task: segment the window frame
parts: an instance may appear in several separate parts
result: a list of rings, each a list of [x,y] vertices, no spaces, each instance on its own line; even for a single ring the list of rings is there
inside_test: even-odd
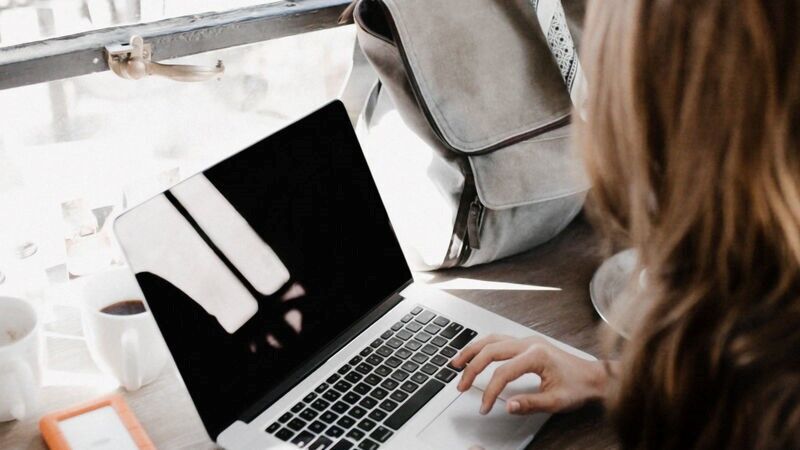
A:
[[[152,45],[152,60],[160,61],[264,41],[339,26],[339,18],[351,0],[304,0],[284,1],[218,12],[210,12],[155,21],[108,28],[12,46],[0,49],[0,90],[57,80],[109,70],[105,51],[105,47],[127,43],[133,35],[142,36],[145,43]]]

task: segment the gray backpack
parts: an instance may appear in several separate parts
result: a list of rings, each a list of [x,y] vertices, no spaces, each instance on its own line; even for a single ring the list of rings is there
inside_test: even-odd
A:
[[[381,79],[372,90],[356,129],[396,232],[412,267],[417,271],[487,263],[527,250],[556,236],[580,212],[589,186],[579,159],[570,144],[570,94],[539,25],[534,5],[526,0],[358,0],[352,9],[361,48]],[[582,6],[577,0],[575,9],[582,16]]]

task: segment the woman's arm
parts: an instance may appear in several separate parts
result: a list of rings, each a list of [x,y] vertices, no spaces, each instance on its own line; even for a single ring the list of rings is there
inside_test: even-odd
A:
[[[477,376],[491,363],[497,361],[508,361],[496,369],[484,392],[481,413],[485,414],[490,411],[495,401],[507,384],[527,373],[535,373],[541,377],[540,391],[515,396],[508,399],[506,407],[510,414],[526,414],[538,412],[554,413],[576,409],[589,402],[605,400],[609,370],[616,370],[616,362],[589,361],[578,357],[557,348],[542,338],[534,337],[520,339],[499,335],[492,335],[477,341],[464,348],[452,362],[455,367],[465,367],[458,388],[461,392],[469,389]]]

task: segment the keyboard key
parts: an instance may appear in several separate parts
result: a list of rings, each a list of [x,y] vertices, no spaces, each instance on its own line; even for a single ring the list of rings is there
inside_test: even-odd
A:
[[[370,438],[381,443],[385,442],[392,436],[393,432],[388,429],[384,427],[379,427],[370,434]]]
[[[399,430],[409,419],[435,396],[445,385],[437,380],[430,380],[404,403],[384,422],[386,426],[394,430]]]
[[[294,432],[286,428],[283,428],[275,434],[276,437],[284,441],[288,441],[293,435],[294,437]]]
[[[320,399],[318,399],[311,404],[312,407],[318,411],[322,412],[323,411],[330,405],[330,403],[324,400]]]
[[[341,395],[340,393],[333,390],[329,390],[324,393],[322,397],[322,398],[330,402],[333,402],[339,399]]]
[[[454,378],[456,377],[457,373],[447,368],[442,368],[439,372],[435,377],[436,378],[446,383],[450,381]]]
[[[388,412],[390,412],[397,408],[398,404],[396,402],[387,399],[382,402],[379,406],[379,408],[386,410]]]
[[[416,372],[418,373],[413,374],[411,378],[411,380],[419,384],[422,384],[426,382],[428,378],[429,377],[420,372]]]
[[[307,447],[310,450],[331,450],[331,444],[333,444],[332,440],[324,436],[320,436],[314,443]]]
[[[446,365],[447,368],[456,372],[460,372],[463,370],[463,366],[462,368],[457,368],[452,365],[452,361]]]
[[[326,411],[320,416],[320,420],[327,424],[331,424],[337,420],[339,416],[336,414],[330,411]]]
[[[368,417],[372,420],[379,422],[383,420],[388,414],[388,413],[380,409],[375,409],[370,413]]]
[[[388,392],[384,389],[379,387],[374,389],[373,389],[371,393],[369,395],[374,398],[378,400],[380,400],[384,398],[388,395]]]
[[[398,390],[391,393],[390,398],[398,403],[402,403],[407,397],[408,399],[408,394],[402,390]]]
[[[342,401],[337,402],[331,406],[331,410],[338,414],[342,414],[346,412],[350,407],[348,404]]]
[[[356,423],[355,419],[352,418],[348,416],[343,416],[335,423],[339,426],[346,430],[350,428]]]
[[[355,441],[359,441],[361,439],[367,434],[357,428],[354,428],[347,433],[346,437]]]
[[[415,336],[415,339],[420,341],[421,342],[425,343],[429,341],[432,337],[431,335],[426,332],[422,331]]]
[[[347,365],[342,366],[337,372],[341,375],[343,375],[348,372],[351,368],[351,366],[346,364]]]
[[[369,355],[374,349],[371,347],[365,347],[359,354],[360,356],[365,357]]]
[[[435,324],[441,327],[443,327],[447,325],[450,322],[449,319],[439,316],[432,322]]]
[[[419,386],[417,384],[410,381],[408,381],[402,384],[400,388],[405,391],[409,393],[413,393]]]
[[[381,378],[375,374],[370,374],[365,378],[365,382],[370,385],[374,386],[378,384],[381,380]]]
[[[362,418],[366,413],[367,412],[365,409],[358,406],[354,406],[349,412],[348,414],[353,417],[353,418],[358,419]]]
[[[299,402],[292,407],[291,412],[295,413],[299,413],[305,406],[305,404],[301,402]]]
[[[358,424],[358,428],[364,431],[368,432],[372,430],[376,425],[376,423],[369,419],[364,419]]]
[[[410,381],[406,381],[408,382],[403,383],[400,388],[405,391],[409,393],[413,393],[419,386],[415,383]]]
[[[477,334],[477,332],[471,329],[466,329],[450,342],[450,346],[454,347],[456,349],[461,349],[474,338]]]
[[[381,387],[389,391],[390,391],[396,388],[399,384],[398,382],[392,379],[386,379],[381,383]]]
[[[327,428],[326,424],[318,420],[313,422],[309,425],[308,429],[316,433],[321,433]]]
[[[395,335],[397,338],[405,341],[411,338],[413,335],[412,333],[406,330],[401,330]]]
[[[321,383],[315,390],[315,392],[320,394],[324,392],[329,386],[327,383]]]
[[[327,449],[311,449],[314,450],[350,450],[353,448],[354,444],[346,440],[341,440],[334,445],[334,446]]]
[[[430,364],[426,364],[419,370],[424,373],[428,375],[433,375],[438,369],[435,365],[428,363]]]
[[[367,409],[371,409],[377,405],[377,400],[369,396],[365,396],[359,403],[359,405]]]
[[[312,433],[308,431],[303,431],[297,435],[292,441],[292,443],[302,448],[309,444],[316,436]]]
[[[423,309],[423,308],[419,306],[416,306],[411,312],[412,315],[417,315],[424,310]]]
[[[362,395],[366,395],[371,389],[370,385],[369,385],[365,383],[360,383],[354,387],[353,390],[355,392]]]
[[[346,381],[340,380],[334,385],[334,389],[335,389],[341,392],[345,392],[349,390],[352,386],[352,384]]]
[[[344,393],[343,400],[351,405],[356,403],[361,399],[360,395],[353,392],[349,392],[345,394]]]
[[[435,336],[431,341],[432,344],[438,347],[442,347],[447,344],[447,340],[446,339],[440,336]]]
[[[422,329],[422,325],[419,324],[415,322],[410,322],[406,327],[407,330],[413,333],[415,333]]]
[[[389,338],[393,335],[393,331],[391,330],[387,330],[381,335],[381,339],[385,340]]]
[[[401,318],[401,322],[406,323],[412,320],[413,318],[413,316],[409,314],[408,314]]]
[[[415,340],[411,340],[406,343],[405,348],[413,352],[414,351],[418,350],[422,345],[419,341]]]
[[[419,367],[419,364],[416,363],[412,361],[407,361],[400,367],[404,370],[408,372],[412,372],[416,371]]]
[[[431,358],[430,362],[438,366],[442,366],[448,362],[448,359],[444,357],[441,355],[436,355]]]
[[[413,361],[419,364],[423,364],[428,360],[427,356],[421,353],[416,353],[418,354],[413,355],[411,359]]]
[[[409,373],[401,369],[399,369],[392,373],[391,377],[396,380],[401,382],[408,378],[409,374]]]
[[[288,422],[287,427],[293,430],[298,431],[304,428],[307,424],[308,423],[298,418],[295,418]]]
[[[463,326],[457,323],[453,322],[443,330],[440,334],[441,336],[447,339],[451,339],[463,329]]]
[[[431,356],[435,354],[438,350],[439,349],[435,346],[431,344],[426,344],[426,345],[422,347],[421,351],[427,355]]]
[[[444,347],[439,353],[448,358],[451,358],[457,354],[457,351],[451,347]]]
[[[383,357],[386,357],[392,354],[393,350],[389,347],[384,345],[385,346],[383,346],[376,350],[376,354],[377,354]]]
[[[388,376],[391,372],[391,369],[385,365],[381,365],[375,370],[375,374],[380,375],[378,376],[384,377]]]
[[[285,423],[289,421],[293,416],[291,413],[288,412],[279,417],[278,421],[281,423]]]
[[[355,370],[361,373],[367,375],[372,369],[374,367],[366,363],[361,363],[357,366],[356,366]]]
[[[397,322],[390,328],[395,332],[399,330],[403,327],[403,322]]]
[[[334,438],[342,436],[344,434],[344,430],[343,429],[339,427],[334,425],[329,428],[328,429],[325,433],[327,435]]]
[[[376,348],[380,347],[383,343],[383,339],[377,338],[370,344],[370,347],[375,348]]]
[[[266,428],[266,432],[271,434],[278,430],[280,427],[280,423],[276,422],[275,422],[270,425],[270,426]]]
[[[387,339],[386,344],[391,348],[396,349],[400,347],[403,343],[402,341],[396,338],[392,338],[388,340]]]
[[[375,443],[376,442],[369,440],[371,439],[366,439],[360,443],[358,447],[359,450],[376,450],[379,448],[379,444]]]
[[[319,413],[313,410],[314,409],[307,408],[298,416],[306,421],[310,421],[317,417]]]
[[[363,377],[363,375],[357,372],[353,371],[354,372],[350,372],[343,378],[349,382],[354,384],[360,381]]]
[[[407,349],[403,348],[401,348],[396,351],[394,355],[396,357],[404,360],[408,358],[412,355],[412,352]]]
[[[366,360],[366,362],[375,366],[380,364],[383,360],[383,357],[376,355],[370,355]]]
[[[416,321],[424,325],[428,323],[436,317],[436,316],[437,315],[430,311],[424,311],[415,317],[415,321]]]
[[[438,326],[432,323],[428,325],[424,328],[424,332],[431,334],[431,335],[435,335],[441,331],[441,327]]]
[[[359,356],[354,356],[348,363],[349,365],[354,366],[355,366],[360,363],[363,359],[363,358]]]
[[[399,366],[402,362],[401,360],[393,356],[391,356],[384,361],[385,364],[391,368],[395,368]]]

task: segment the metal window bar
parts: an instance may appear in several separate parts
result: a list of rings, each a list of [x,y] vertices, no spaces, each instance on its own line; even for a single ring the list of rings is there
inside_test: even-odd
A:
[[[221,12],[213,12],[167,19],[159,21],[115,27],[38,41],[0,49],[0,89],[5,89],[56,80],[109,70],[105,55],[105,47],[128,42],[132,35],[139,35],[153,47],[152,57],[154,61],[165,60],[334,27],[339,25],[338,19],[351,0],[296,0],[273,3]]]

